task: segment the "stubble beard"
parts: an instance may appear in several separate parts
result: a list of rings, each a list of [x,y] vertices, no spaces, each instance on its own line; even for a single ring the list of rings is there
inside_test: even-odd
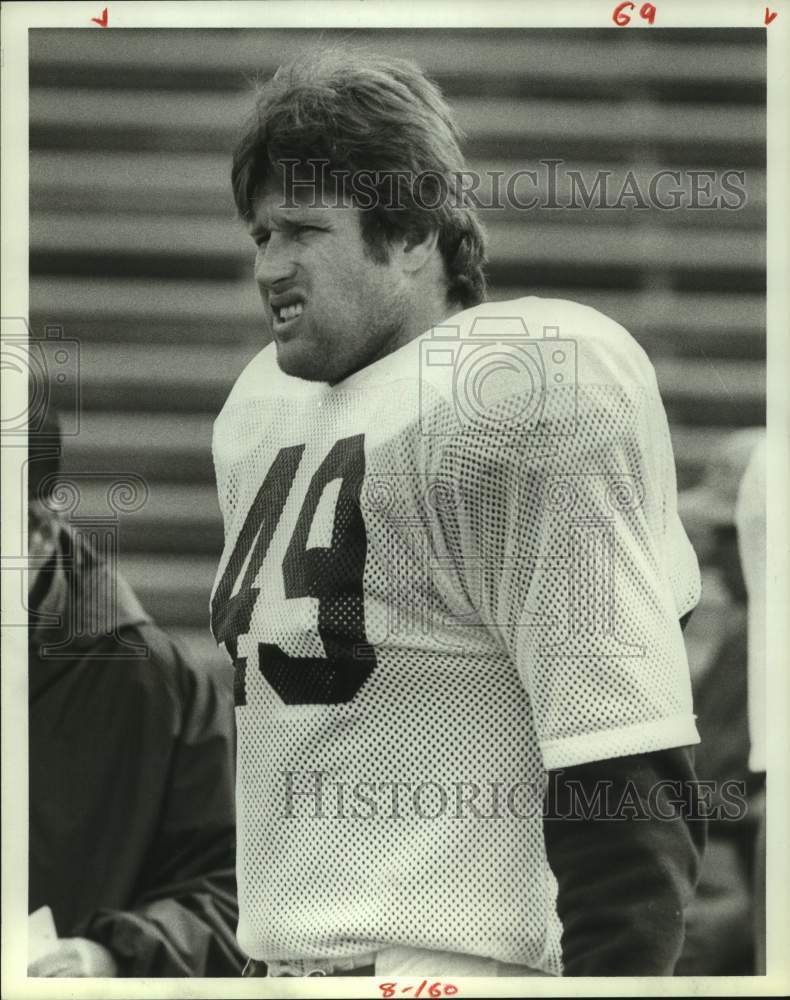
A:
[[[278,366],[288,375],[312,382],[320,382],[335,385],[372,364],[406,343],[411,337],[406,336],[403,304],[394,297],[388,312],[383,310],[369,320],[368,330],[358,338],[355,349],[348,353],[343,360],[338,360],[332,335],[323,331],[319,338],[303,343],[298,357],[289,362],[279,343],[276,344]],[[337,338],[337,342],[342,343],[342,338]],[[286,352],[289,345],[285,343]]]

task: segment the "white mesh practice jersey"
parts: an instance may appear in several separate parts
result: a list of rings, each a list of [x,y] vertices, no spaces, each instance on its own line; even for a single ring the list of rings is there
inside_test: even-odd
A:
[[[752,771],[765,772],[767,768],[766,715],[767,595],[767,547],[766,472],[767,442],[764,432],[753,451],[739,487],[735,512],[740,558],[748,594],[748,625],[747,632],[748,654],[748,712],[750,747],[749,766]]]
[[[555,880],[547,863],[541,816],[546,770],[698,742],[679,618],[698,602],[698,564],[677,515],[675,471],[667,423],[650,361],[625,330],[594,310],[574,303],[533,297],[469,309],[333,387],[288,377],[278,369],[274,346],[263,349],[239,378],[215,424],[213,449],[226,541],[212,596],[212,629],[235,663],[238,740],[237,784],[239,943],[260,960],[347,956],[394,944],[480,955],[558,973],[561,963]]]

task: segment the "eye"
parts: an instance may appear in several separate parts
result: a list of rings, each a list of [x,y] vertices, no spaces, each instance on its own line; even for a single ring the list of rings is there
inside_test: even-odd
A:
[[[259,231],[253,237],[256,247],[260,248],[266,246],[271,237],[271,231]]]

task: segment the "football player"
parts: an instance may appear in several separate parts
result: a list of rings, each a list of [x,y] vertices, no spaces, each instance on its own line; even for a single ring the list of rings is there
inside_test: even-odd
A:
[[[681,624],[699,599],[699,567],[677,515],[674,457],[653,370],[642,349],[617,322],[577,303],[528,297],[506,303],[485,303],[484,235],[467,191],[458,130],[438,87],[408,62],[333,49],[282,67],[262,89],[233,159],[235,201],[257,249],[254,268],[269,342],[241,374],[214,426],[213,452],[226,541],[210,603],[213,633],[235,663],[238,740],[237,782],[239,942],[250,958],[247,975],[670,975],[683,941],[683,911],[695,884],[704,832],[683,795],[694,777],[689,747],[697,741]]]

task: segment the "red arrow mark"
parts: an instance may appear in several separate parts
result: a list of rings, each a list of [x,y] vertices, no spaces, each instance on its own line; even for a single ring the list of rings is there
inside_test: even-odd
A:
[[[769,25],[778,15],[778,11],[771,13],[767,6],[765,9],[765,26]]]
[[[105,29],[108,25],[108,9],[104,8],[101,18],[91,18],[91,22],[92,21],[101,27]]]

